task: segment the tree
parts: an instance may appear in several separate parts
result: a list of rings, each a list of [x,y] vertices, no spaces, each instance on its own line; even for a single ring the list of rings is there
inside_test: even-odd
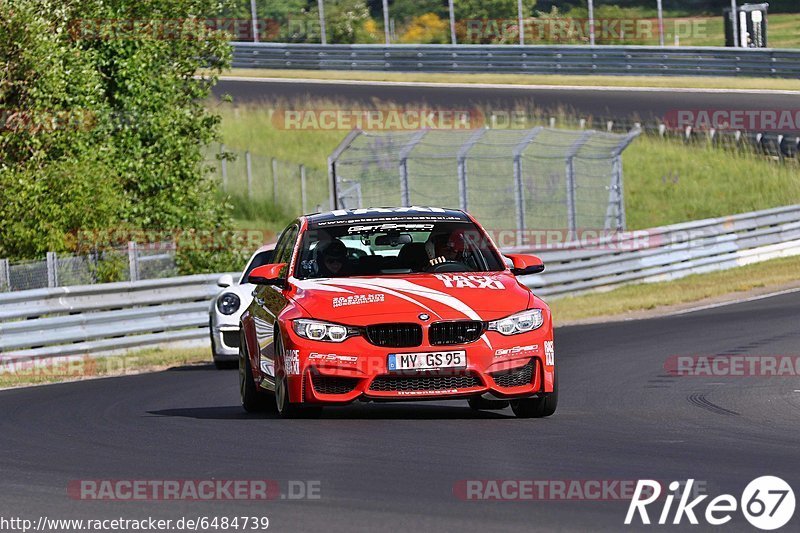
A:
[[[152,0],[145,2],[113,0],[0,0],[0,57],[7,68],[0,72],[0,95],[5,115],[4,131],[0,137],[0,256],[19,258],[41,257],[47,250],[68,251],[75,246],[75,234],[123,228],[157,229],[168,232],[190,228],[208,230],[226,227],[230,221],[224,202],[218,201],[201,149],[217,136],[218,118],[208,112],[203,104],[219,72],[229,64],[230,51],[225,34],[208,28],[192,16],[211,13],[214,0]],[[231,258],[220,255],[187,253],[181,260],[186,271],[214,269]],[[205,79],[195,78],[201,68],[207,69]]]

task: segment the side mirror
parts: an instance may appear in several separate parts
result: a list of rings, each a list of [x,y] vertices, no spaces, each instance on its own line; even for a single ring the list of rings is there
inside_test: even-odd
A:
[[[543,272],[545,269],[544,265],[541,259],[533,255],[513,254],[509,254],[507,257],[511,260],[512,264],[511,271],[514,275],[524,275],[535,274]]]
[[[279,277],[282,269],[286,267],[286,263],[279,263],[277,264],[269,264],[258,267],[252,270],[248,278],[248,283],[259,285],[271,285],[281,287],[284,285],[284,280]]]
[[[217,286],[224,288],[226,288],[232,286],[234,282],[232,276],[229,274],[224,274],[219,278],[217,282]]]

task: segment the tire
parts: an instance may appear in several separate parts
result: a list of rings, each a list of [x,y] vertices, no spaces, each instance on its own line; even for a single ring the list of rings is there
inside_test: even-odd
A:
[[[469,406],[474,410],[502,410],[509,406],[509,401],[505,400],[492,400],[481,397],[472,397],[468,399]]]
[[[278,413],[280,417],[285,419],[302,418],[318,418],[322,412],[322,407],[305,405],[289,401],[288,386],[285,374],[280,379],[276,379],[275,404]],[[275,339],[275,359],[283,358],[283,344],[279,332],[276,332]]]
[[[556,410],[558,401],[558,387],[557,370],[554,379],[554,392],[542,394],[537,398],[528,398],[510,401],[511,407],[515,415],[519,418],[541,418],[550,416],[554,414]]]
[[[239,361],[222,360],[214,359],[215,367],[219,370],[228,370],[238,368]]]
[[[275,402],[271,394],[259,391],[255,383],[243,332],[240,335],[239,360],[239,371],[240,393],[241,403],[244,410],[251,413],[256,412],[275,411]]]

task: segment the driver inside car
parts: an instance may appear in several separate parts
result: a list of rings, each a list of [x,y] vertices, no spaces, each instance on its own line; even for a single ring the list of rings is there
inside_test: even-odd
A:
[[[458,261],[462,257],[466,247],[464,231],[456,230],[449,234],[443,234],[431,235],[426,244],[426,250],[430,259],[430,265],[434,265],[447,262]]]
[[[320,244],[317,256],[317,262],[319,269],[319,275],[322,277],[332,277],[348,275],[346,266],[347,260],[347,248],[341,240],[336,239]]]

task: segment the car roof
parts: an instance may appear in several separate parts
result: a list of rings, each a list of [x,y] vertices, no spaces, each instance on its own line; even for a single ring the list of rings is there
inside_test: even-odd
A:
[[[413,206],[411,207],[385,207],[350,209],[342,209],[321,213],[317,213],[306,216],[309,226],[325,226],[336,225],[340,223],[348,224],[354,221],[362,221],[401,220],[417,219],[441,221],[470,221],[469,217],[462,210],[432,207]]]
[[[274,249],[276,245],[276,242],[272,242],[264,245],[258,248],[253,254],[254,255],[267,251],[275,250]]]

